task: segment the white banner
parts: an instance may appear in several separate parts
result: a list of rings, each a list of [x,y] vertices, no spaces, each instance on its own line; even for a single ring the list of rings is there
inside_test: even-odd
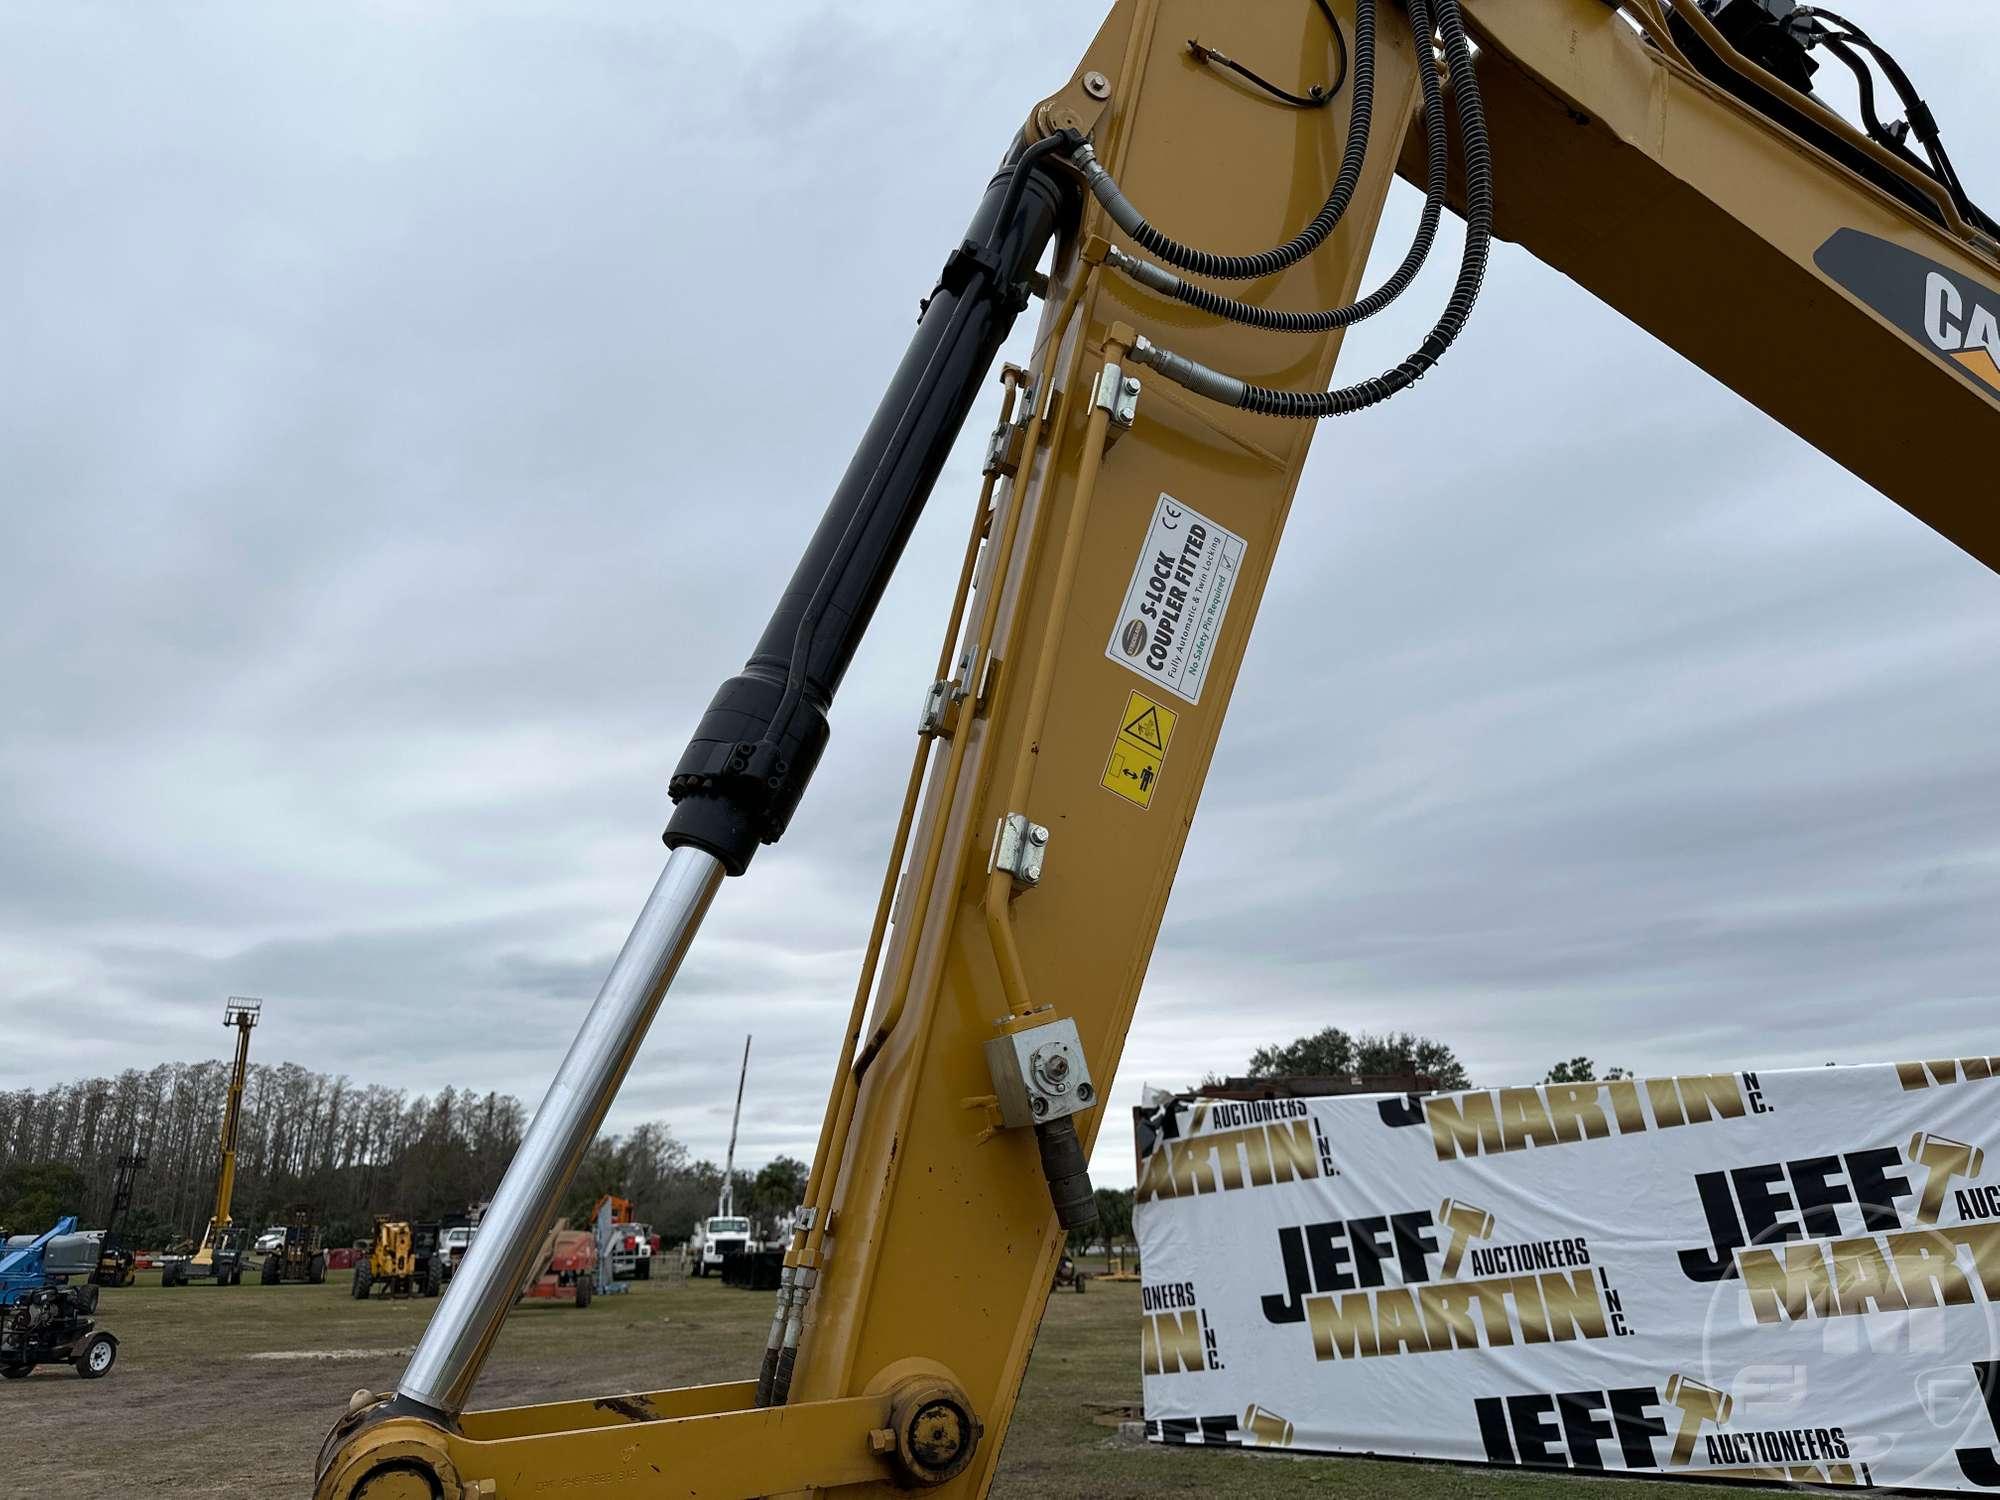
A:
[[[1143,1269],[1145,1414],[1151,1439],[1560,1468],[1978,1493],[2000,1487],[2000,1057],[1910,1064],[1703,1075],[1431,1095],[1183,1103],[1139,1114],[1136,1225]]]

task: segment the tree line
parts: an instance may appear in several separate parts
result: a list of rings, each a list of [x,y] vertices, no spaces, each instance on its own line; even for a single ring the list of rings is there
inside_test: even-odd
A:
[[[514,1095],[450,1087],[420,1096],[283,1063],[249,1066],[240,1124],[233,1218],[258,1227],[283,1222],[294,1205],[305,1205],[332,1246],[365,1239],[377,1214],[422,1221],[456,1218],[490,1197],[521,1139],[528,1112]],[[145,1155],[120,1233],[128,1244],[155,1249],[200,1236],[213,1204],[229,1063],[171,1063],[35,1090],[0,1091],[0,1226],[30,1231],[72,1212],[88,1227],[107,1223],[120,1155]],[[586,1154],[562,1209],[574,1224],[586,1223],[601,1194],[621,1196],[670,1244],[717,1205],[723,1170],[711,1161],[695,1159],[664,1123],[653,1121],[622,1135],[600,1136]],[[1446,1089],[1468,1087],[1466,1071],[1451,1046],[1409,1034],[1357,1035],[1333,1027],[1252,1053],[1251,1076],[1426,1074]],[[803,1197],[807,1164],[783,1155],[754,1172],[735,1172],[734,1208],[770,1229]],[[1121,1243],[1130,1237],[1131,1193],[1101,1190],[1100,1227],[1090,1238]],[[1580,1056],[1550,1068],[1548,1083],[1624,1075]]]
[[[459,1217],[492,1195],[523,1134],[528,1112],[514,1095],[452,1087],[417,1096],[283,1063],[249,1066],[240,1120],[232,1218],[255,1227],[284,1222],[295,1204],[310,1211],[330,1246],[367,1238],[377,1215],[426,1221]],[[0,1091],[0,1224],[19,1232],[44,1228],[62,1214],[76,1214],[87,1227],[102,1227],[110,1216],[119,1156],[144,1155],[120,1234],[128,1245],[157,1249],[201,1235],[213,1207],[230,1064],[211,1060],[161,1065],[34,1090]],[[586,1223],[601,1193],[632,1199],[635,1216],[672,1242],[685,1236],[698,1216],[714,1212],[723,1174],[711,1161],[694,1160],[663,1122],[594,1142],[563,1209],[574,1223]],[[804,1186],[805,1165],[782,1156],[756,1173],[736,1172],[736,1210],[770,1220],[791,1210]]]
[[[1405,1032],[1351,1034],[1335,1025],[1288,1042],[1259,1048],[1251,1054],[1247,1076],[1254,1078],[1296,1076],[1361,1078],[1415,1075],[1428,1078],[1441,1091],[1461,1091],[1472,1087],[1469,1073],[1453,1047],[1442,1041]],[[1633,1076],[1623,1067],[1602,1068],[1589,1056],[1578,1056],[1555,1063],[1540,1081],[1545,1084],[1579,1083]]]

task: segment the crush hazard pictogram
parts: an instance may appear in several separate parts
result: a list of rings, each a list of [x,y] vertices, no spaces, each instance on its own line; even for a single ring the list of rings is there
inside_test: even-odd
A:
[[[1148,703],[1145,709],[1123,727],[1122,733],[1142,744],[1164,752],[1165,744],[1159,706]]]
[[[1131,692],[1100,781],[1105,788],[1143,810],[1149,807],[1161,776],[1164,757],[1180,715],[1138,692]]]

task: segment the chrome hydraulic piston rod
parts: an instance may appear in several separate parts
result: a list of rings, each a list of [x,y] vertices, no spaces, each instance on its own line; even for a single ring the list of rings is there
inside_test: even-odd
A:
[[[700,850],[675,848],[569,1050],[466,1253],[398,1384],[399,1398],[454,1418],[462,1411],[492,1342],[532,1268],[529,1264],[553,1220],[555,1208],[610,1105],[724,875],[720,862]]]
[[[989,184],[966,238],[948,260],[895,377],[748,664],[717,692],[673,774],[669,861],[506,1173],[470,1249],[404,1373],[391,1407],[449,1421],[460,1414],[578,1164],[600,1125],[723,876],[742,874],[759,845],[781,837],[826,744],[831,700],[1004,338],[1028,303],[1036,265],[1054,236],[1077,218],[1081,188],[1063,162],[1075,139],[1057,134],[1031,143],[1018,140]]]

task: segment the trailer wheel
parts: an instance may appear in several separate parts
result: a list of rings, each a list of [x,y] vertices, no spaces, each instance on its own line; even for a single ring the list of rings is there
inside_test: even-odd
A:
[[[352,1297],[356,1300],[364,1300],[369,1296],[371,1280],[370,1268],[366,1262],[357,1262],[354,1271],[352,1286]]]
[[[586,1308],[591,1304],[593,1290],[592,1281],[580,1276],[575,1284],[575,1305],[580,1309]]]
[[[99,1379],[111,1370],[116,1359],[117,1341],[110,1333],[98,1332],[93,1335],[73,1360],[78,1376],[87,1379]]]
[[[326,1257],[323,1252],[314,1256],[309,1264],[308,1279],[311,1284],[324,1284],[326,1272]]]
[[[276,1285],[282,1281],[282,1270],[278,1257],[274,1255],[266,1258],[260,1272],[260,1280],[262,1285]]]
[[[651,1261],[649,1257],[641,1257],[636,1263],[636,1277],[640,1280],[650,1280],[650,1269]]]

